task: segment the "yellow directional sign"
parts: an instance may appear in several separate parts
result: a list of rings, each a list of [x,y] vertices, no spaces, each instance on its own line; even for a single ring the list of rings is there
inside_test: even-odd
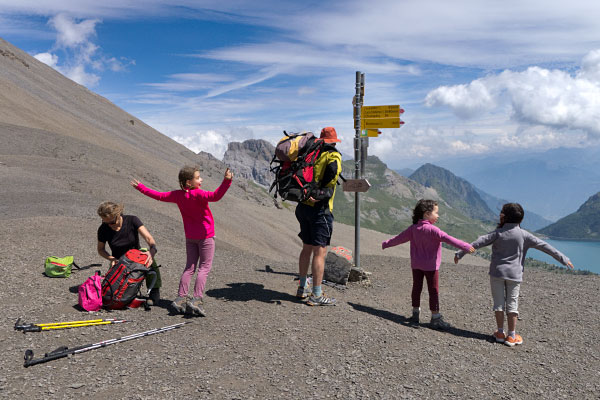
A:
[[[380,133],[382,132],[378,130],[380,129],[367,129],[367,137],[378,137]]]
[[[387,106],[363,106],[361,110],[364,116],[365,115],[372,112],[372,113],[389,112],[389,113],[394,112],[397,114],[401,113],[400,109],[400,105],[396,104],[395,105]]]
[[[382,118],[399,118],[399,112],[397,111],[391,111],[393,112],[385,111],[380,112],[378,111],[370,111],[372,112],[365,113],[361,113],[361,118],[365,119]]]
[[[361,118],[361,129],[389,128],[399,128],[403,121],[402,122],[398,116],[394,118],[386,118],[364,119]]]

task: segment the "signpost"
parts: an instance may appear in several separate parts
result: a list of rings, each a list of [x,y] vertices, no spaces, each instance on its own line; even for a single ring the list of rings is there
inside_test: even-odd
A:
[[[368,190],[371,186],[367,180],[363,179],[367,155],[368,142],[370,137],[377,138],[381,133],[378,128],[399,128],[405,123],[400,119],[400,115],[405,111],[398,105],[363,106],[365,83],[365,78],[364,74],[357,70],[356,75],[356,91],[353,100],[353,111],[355,134],[354,142],[355,168],[354,179],[346,180],[343,185],[344,192],[355,192],[355,237],[354,260],[355,268],[360,270],[360,198],[359,194]]]

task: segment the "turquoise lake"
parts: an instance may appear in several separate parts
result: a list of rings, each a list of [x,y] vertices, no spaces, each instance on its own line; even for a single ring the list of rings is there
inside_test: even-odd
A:
[[[544,240],[566,255],[571,261],[576,269],[584,270],[588,270],[595,273],[600,274],[600,242],[578,241],[548,240]],[[527,257],[553,264],[562,267],[562,264],[550,256],[536,249],[530,249],[527,253]]]

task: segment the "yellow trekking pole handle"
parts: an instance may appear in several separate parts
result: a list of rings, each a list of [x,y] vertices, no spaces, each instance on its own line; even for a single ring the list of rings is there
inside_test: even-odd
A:
[[[92,323],[108,321],[110,320],[99,319],[95,319],[97,320],[89,320],[73,321],[61,322],[51,323],[39,324],[35,324],[36,326],[45,327],[61,325],[81,324],[82,323]]]
[[[67,324],[56,326],[47,326],[41,327],[41,330],[48,330],[59,329],[68,328],[83,327],[87,326],[104,325],[114,323],[111,321],[105,321],[101,322],[88,323],[74,324]]]
[[[20,330],[25,333],[26,332],[39,332],[43,330],[47,330],[78,327],[99,325],[103,325],[115,323],[121,323],[128,322],[127,320],[107,319],[86,320],[76,321],[59,322],[55,323],[35,324],[21,324],[21,319],[19,318],[15,324],[14,329],[16,330]]]

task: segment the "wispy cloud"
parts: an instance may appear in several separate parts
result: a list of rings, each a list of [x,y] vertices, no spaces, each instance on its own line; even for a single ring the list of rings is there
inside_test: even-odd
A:
[[[353,70],[360,69],[368,70],[374,73],[393,73],[402,72],[416,74],[420,71],[416,66],[405,66],[385,59],[375,60],[362,56],[357,52],[348,51],[332,48],[319,49],[313,45],[286,42],[271,43],[248,45],[218,49],[196,55],[199,57],[264,66],[271,65],[285,66],[288,71],[300,72],[300,68],[340,68]]]
[[[230,82],[235,79],[233,75],[204,73],[181,73],[169,75],[166,82],[152,83],[144,83],[145,86],[152,87],[160,90],[177,92],[200,91],[204,91],[214,89],[217,85]]]
[[[35,54],[34,57],[52,67],[77,83],[90,87],[96,86],[101,78],[98,72],[108,69],[115,71],[123,71],[128,65],[132,65],[135,61],[124,58],[118,59],[114,57],[108,58],[102,55],[98,55],[99,46],[93,42],[96,37],[96,25],[102,22],[98,19],[87,19],[78,21],[65,13],[60,13],[51,18],[48,23],[56,32],[56,39],[54,45],[49,51]],[[65,61],[61,62],[58,51],[65,55]],[[91,73],[90,69],[96,71]]]

